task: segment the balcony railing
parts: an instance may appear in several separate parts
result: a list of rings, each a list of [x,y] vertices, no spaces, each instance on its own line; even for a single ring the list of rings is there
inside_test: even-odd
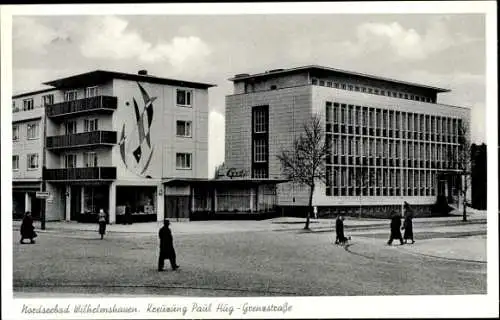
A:
[[[87,180],[116,180],[116,167],[85,167],[83,168],[73,168],[51,169],[45,169],[43,174],[44,180],[51,181],[64,181]]]
[[[68,135],[54,136],[47,137],[46,142],[46,149],[58,149],[73,148],[89,146],[102,145],[113,145],[117,143],[117,133],[114,131],[94,131],[90,132],[86,132]]]
[[[117,107],[117,98],[113,96],[97,96],[93,97],[57,103],[46,107],[46,112],[48,117],[51,118],[66,116],[78,115],[82,113],[97,112],[113,112]]]

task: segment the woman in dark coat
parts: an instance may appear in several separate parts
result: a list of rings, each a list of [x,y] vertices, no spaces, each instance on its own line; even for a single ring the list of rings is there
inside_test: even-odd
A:
[[[160,249],[158,265],[158,271],[164,271],[164,260],[169,258],[171,266],[174,271],[180,267],[176,263],[176,255],[175,250],[173,246],[173,239],[171,231],[169,228],[169,224],[170,224],[169,220],[164,220],[164,225],[159,231],[160,245]]]
[[[338,215],[336,221],[336,229],[335,227],[336,233],[336,239],[335,244],[346,244],[344,243],[348,240],[347,239],[344,234],[344,230],[343,217],[340,215]]]
[[[401,227],[401,219],[400,215],[393,211],[391,215],[391,226],[390,224],[391,229],[391,233],[389,241],[386,244],[391,245],[394,239],[398,239],[399,240],[401,245],[403,245],[403,240],[400,229]]]
[[[31,216],[31,212],[27,211],[23,219],[20,230],[21,236],[20,244],[24,244],[24,239],[30,239],[30,243],[35,243],[34,238],[38,237],[37,236],[35,230],[34,232],[33,220]]]
[[[406,244],[408,239],[412,240],[412,244],[415,242],[413,236],[413,227],[412,223],[413,215],[413,211],[407,202],[404,203],[405,214],[405,218],[403,224],[402,230],[404,230],[404,243]]]

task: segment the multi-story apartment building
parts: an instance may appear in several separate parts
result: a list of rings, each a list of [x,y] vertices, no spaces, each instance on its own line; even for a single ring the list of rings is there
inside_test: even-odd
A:
[[[330,213],[357,214],[361,205],[365,215],[386,216],[391,210],[399,210],[403,201],[409,201],[421,214],[429,213],[438,195],[445,195],[449,198],[458,195],[457,185],[461,182],[452,173],[457,166],[456,157],[459,147],[459,129],[470,122],[470,108],[440,104],[437,100],[438,93],[450,91],[445,89],[319,66],[306,66],[297,68],[272,70],[257,74],[239,74],[230,79],[234,84],[234,94],[226,96],[226,165],[249,170],[254,178],[282,178],[281,165],[276,156],[283,150],[291,150],[293,142],[303,130],[303,124],[315,114],[321,115],[326,138],[331,146],[331,154],[326,158],[327,183],[318,183],[313,196],[313,205]],[[292,183],[284,183],[278,187],[278,205],[287,208],[308,205],[308,188]]]
[[[124,214],[125,206],[129,206],[135,221],[160,220],[164,218],[165,195],[177,193],[163,185],[164,179],[176,177],[185,178],[208,178],[208,89],[213,85],[151,76],[144,70],[136,74],[130,74],[98,70],[44,83],[54,88],[39,116],[46,119],[45,134],[45,157],[38,159],[39,178],[43,166],[43,178],[50,196],[46,203],[46,220],[68,220],[91,221],[95,219],[95,215],[101,208],[109,213],[109,222],[114,223]],[[42,146],[39,139],[39,151]]]
[[[43,139],[44,115],[44,106],[53,103],[53,96],[54,89],[47,89],[38,91],[16,95],[12,97],[13,104],[12,135],[13,142],[12,155],[13,182],[12,186],[13,210],[14,217],[19,218],[27,211],[32,211],[35,218],[39,218],[40,208],[40,201],[35,197],[35,193],[41,190],[42,174],[42,159],[44,147]]]

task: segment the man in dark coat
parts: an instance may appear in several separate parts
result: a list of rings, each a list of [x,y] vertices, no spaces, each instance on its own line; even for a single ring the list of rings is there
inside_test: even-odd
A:
[[[401,245],[403,245],[403,240],[400,229],[401,227],[401,219],[400,215],[393,211],[392,213],[391,222],[391,233],[389,241],[386,244],[391,245],[394,239],[398,239],[399,240]]]
[[[341,215],[338,215],[336,221],[336,228],[335,226],[336,234],[336,239],[335,244],[343,244],[347,241],[346,240],[344,233],[344,229],[343,218]]]
[[[159,231],[160,245],[160,249],[158,265],[158,271],[164,271],[164,260],[169,258],[171,266],[174,271],[180,267],[176,263],[176,255],[175,250],[173,246],[173,239],[171,231],[169,228],[169,224],[170,224],[169,220],[164,220],[164,225]]]
[[[125,224],[132,224],[132,220],[131,209],[129,205],[127,204],[125,207]]]
[[[413,226],[412,222],[413,216],[413,211],[410,206],[407,202],[404,202],[405,215],[402,230],[404,230],[404,241],[406,244],[408,240],[412,240],[412,244],[415,243],[413,235]]]
[[[24,244],[24,239],[30,239],[30,243],[35,243],[34,238],[38,237],[37,236],[34,230],[33,221],[30,211],[27,211],[23,219],[20,230],[21,236],[20,244]]]

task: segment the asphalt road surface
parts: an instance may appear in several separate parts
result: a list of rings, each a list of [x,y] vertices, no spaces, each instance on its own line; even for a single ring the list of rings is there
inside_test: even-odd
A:
[[[155,234],[111,233],[106,235],[104,240],[99,240],[97,232],[79,231],[63,231],[56,233],[40,233],[35,245],[20,245],[17,231],[13,237],[13,273],[14,295],[19,296],[28,295],[35,297],[75,294],[110,295],[217,296],[303,296],[388,295],[421,295],[486,294],[486,264],[463,261],[453,261],[405,252],[394,246],[385,246],[386,239],[374,234],[354,237],[347,249],[332,244],[332,233],[311,233],[298,230],[280,231],[255,231],[209,234],[174,234],[174,242],[180,269],[172,272],[166,259],[166,272],[157,273],[158,241]]]

